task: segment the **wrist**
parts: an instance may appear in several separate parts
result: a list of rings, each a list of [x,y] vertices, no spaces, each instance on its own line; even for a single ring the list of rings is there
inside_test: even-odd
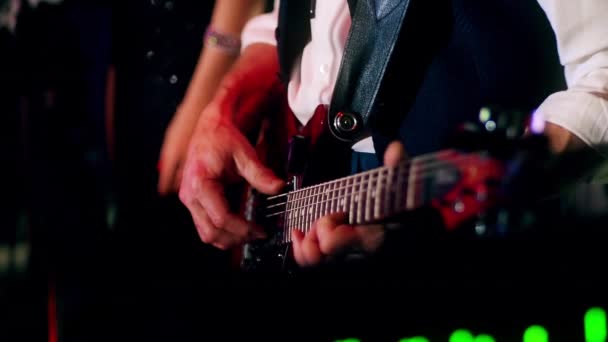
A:
[[[204,38],[204,46],[212,48],[221,51],[229,55],[235,56],[239,54],[241,49],[241,40],[239,36],[218,30],[211,26],[208,26],[205,33]]]

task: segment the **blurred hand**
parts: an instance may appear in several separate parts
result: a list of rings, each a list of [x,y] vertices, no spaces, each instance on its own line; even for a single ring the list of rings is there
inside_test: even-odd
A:
[[[384,241],[384,230],[382,225],[375,225],[355,226],[347,224],[348,215],[343,213],[336,213],[318,219],[307,234],[297,230],[292,231],[294,258],[299,265],[307,267],[314,266],[324,261],[328,257],[350,251],[357,251],[367,253],[372,253],[378,249]],[[384,164],[388,166],[395,166],[406,158],[404,148],[400,142],[395,141],[388,146],[384,156]]]
[[[244,180],[260,192],[266,194],[277,194],[283,187],[285,183],[260,162],[254,149],[241,131],[259,119],[259,109],[271,94],[271,90],[275,83],[278,66],[275,48],[271,46],[253,46],[236,67],[236,71],[227,76],[217,94],[201,114],[190,142],[179,192],[180,201],[189,209],[201,240],[221,249],[227,249],[253,238],[260,238],[264,236],[262,229],[251,224],[235,213],[230,212],[225,193],[226,187]]]
[[[562,152],[580,150],[590,148],[587,144],[577,136],[568,130],[556,124],[549,122],[545,122],[544,133],[547,137],[552,151],[556,153],[560,153]]]

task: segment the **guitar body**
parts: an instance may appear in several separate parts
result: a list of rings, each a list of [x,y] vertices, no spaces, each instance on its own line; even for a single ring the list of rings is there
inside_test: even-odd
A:
[[[333,137],[327,125],[327,108],[320,105],[306,125],[301,125],[284,99],[279,105],[278,109],[271,112],[261,125],[259,135],[255,145],[259,157],[278,176],[287,182],[286,192],[293,191],[312,185],[346,176],[350,169],[350,147]],[[240,268],[246,272],[289,273],[294,266],[289,243],[284,243],[284,223],[281,215],[269,218],[265,217],[272,213],[265,207],[275,202],[282,201],[282,197],[271,200],[265,195],[259,193],[250,187],[247,187],[242,201],[241,210],[246,219],[263,227],[267,233],[268,239],[248,243],[238,249],[235,255]]]

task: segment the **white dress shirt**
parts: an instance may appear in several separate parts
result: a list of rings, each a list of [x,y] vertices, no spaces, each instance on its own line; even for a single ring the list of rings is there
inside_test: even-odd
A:
[[[537,0],[545,12],[555,33],[560,60],[564,68],[568,89],[551,95],[541,104],[536,113],[545,121],[557,124],[567,129],[592,146],[608,142],[608,0]],[[302,125],[307,123],[318,104],[329,104],[335,83],[351,21],[347,0],[323,0],[316,2],[315,18],[311,20],[311,40],[306,46],[300,59],[296,61],[288,87],[288,103]],[[254,43],[265,43],[276,45],[274,33],[278,20],[278,8],[280,0],[276,0],[273,12],[261,15],[250,20],[243,31],[242,38],[243,48]],[[371,138],[367,138],[353,145],[353,151],[374,153]]]

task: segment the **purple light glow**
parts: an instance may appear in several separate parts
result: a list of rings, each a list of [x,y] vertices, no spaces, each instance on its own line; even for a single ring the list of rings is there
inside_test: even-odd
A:
[[[545,125],[545,121],[543,118],[541,113],[537,110],[533,112],[531,119],[530,125],[530,129],[533,134],[542,134],[544,131]]]

